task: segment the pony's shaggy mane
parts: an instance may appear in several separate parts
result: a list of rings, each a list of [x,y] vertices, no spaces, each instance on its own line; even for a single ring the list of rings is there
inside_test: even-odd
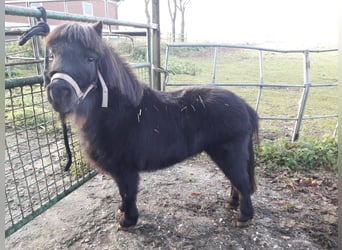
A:
[[[104,51],[103,50],[103,46],[101,41],[102,39],[97,33],[95,29],[88,25],[83,25],[75,23],[67,23],[59,26],[54,29],[50,33],[46,38],[47,45],[52,45],[61,41],[64,43],[72,43],[76,42],[82,46],[91,50],[100,55],[103,55]]]
[[[98,67],[109,89],[115,89],[128,98],[134,106],[137,106],[140,102],[143,95],[144,85],[140,83],[136,75],[132,72],[132,68],[116,53],[114,49],[109,43],[102,39],[101,35],[97,33],[97,32],[93,26],[83,25],[76,23],[68,23],[56,27],[46,38],[47,46],[52,46],[62,41],[65,43],[76,43],[83,47],[92,51],[99,55]]]

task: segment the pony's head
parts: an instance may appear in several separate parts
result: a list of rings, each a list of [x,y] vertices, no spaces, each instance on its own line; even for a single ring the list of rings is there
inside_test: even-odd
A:
[[[82,99],[86,98],[90,91],[97,88],[99,61],[104,52],[103,50],[101,34],[102,32],[102,23],[100,22],[92,26],[85,26],[77,24],[66,24],[56,27],[49,35],[46,39],[47,45],[52,61],[45,77],[48,79],[47,87],[48,99],[55,110],[61,113],[70,113]]]
[[[107,87],[109,91],[114,89],[118,93],[125,97],[131,103],[136,106],[142,95],[142,88],[128,66],[121,59],[113,50],[102,38],[102,22],[98,22],[93,25],[82,25],[75,23],[64,24],[57,27],[46,37],[46,44],[52,59],[49,69],[45,71],[45,76],[47,88],[48,100],[56,111],[62,114],[66,114],[74,112],[77,106],[86,102],[86,99],[95,97],[96,95],[99,99],[102,92],[102,104],[106,98],[104,91]]]

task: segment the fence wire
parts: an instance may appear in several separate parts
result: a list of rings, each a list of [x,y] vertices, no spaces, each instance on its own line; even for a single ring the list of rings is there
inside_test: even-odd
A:
[[[67,160],[62,130],[58,116],[52,109],[48,103],[44,87],[40,84],[33,84],[33,85],[14,87],[5,89],[5,145],[6,149],[5,164],[5,195],[6,199],[5,214],[5,219],[6,237],[13,233],[85,182],[94,176],[96,172],[90,169],[81,153],[77,136],[73,130],[70,136],[70,147],[72,151],[73,159],[73,163],[70,172],[64,172],[64,166]],[[149,72],[148,68],[138,67],[137,72],[143,80],[149,79]]]
[[[63,196],[70,192],[70,189],[79,185],[95,174],[87,168],[82,156],[78,149],[78,142],[74,134],[71,135],[71,143],[73,151],[73,157],[74,167],[70,173],[64,172],[62,163],[63,164],[65,158],[65,150],[63,142],[63,137],[60,125],[56,115],[50,108],[45,96],[45,91],[41,84],[25,86],[17,88],[10,88],[5,90],[5,143],[6,147],[5,166],[5,193],[7,206],[5,208],[5,218],[6,236],[8,236],[30,220],[55,203]]]

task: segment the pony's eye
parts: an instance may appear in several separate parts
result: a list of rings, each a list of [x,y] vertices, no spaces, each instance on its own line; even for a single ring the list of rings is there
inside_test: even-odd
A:
[[[96,61],[97,60],[93,57],[88,57],[87,60],[89,63]]]
[[[49,58],[49,59],[53,61],[55,57],[53,53],[50,53]]]

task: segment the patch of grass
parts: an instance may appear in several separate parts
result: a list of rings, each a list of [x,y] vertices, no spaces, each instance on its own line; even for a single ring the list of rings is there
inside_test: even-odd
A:
[[[70,170],[69,170],[72,176],[77,179],[82,177],[91,170],[91,169],[88,163],[86,163],[85,158],[82,154],[79,141],[73,139],[71,147],[73,158],[73,162],[71,166],[70,165]],[[70,138],[77,138],[76,132],[72,130],[72,137]]]
[[[22,128],[33,129],[37,127],[42,128],[47,132],[53,131],[53,124],[54,119],[53,114],[45,99],[45,93],[42,93],[42,87],[39,85],[34,85],[32,86],[27,86],[13,89],[5,90],[5,116],[6,124],[10,125],[10,123],[12,127]]]
[[[331,136],[326,136],[322,139],[314,138],[301,138],[299,141],[293,142],[286,138],[281,138],[273,141],[267,140],[262,141],[257,151],[257,158],[259,162],[266,165],[269,170],[279,167],[284,167],[290,170],[294,171],[318,169],[323,169],[337,172],[338,167],[337,162],[338,148],[337,139]]]
[[[291,203],[287,202],[289,203],[285,203],[283,207],[283,210],[286,212],[291,212],[295,209],[295,205]]]
[[[196,65],[190,62],[184,62],[186,63],[180,62],[172,62],[170,63],[171,73],[174,74],[178,74],[194,76],[198,75],[201,71],[196,68]]]
[[[18,46],[17,42],[15,41],[11,42],[7,42],[5,46],[6,54],[6,63],[9,63],[25,61],[28,58],[34,58],[34,56],[32,46],[32,40],[29,40],[26,44],[22,46]],[[26,65],[7,66],[6,69],[5,74],[5,78],[10,78],[23,77],[29,75],[35,74],[36,70],[36,65],[34,64],[24,64]],[[40,54],[43,55],[42,51],[40,51]]]

